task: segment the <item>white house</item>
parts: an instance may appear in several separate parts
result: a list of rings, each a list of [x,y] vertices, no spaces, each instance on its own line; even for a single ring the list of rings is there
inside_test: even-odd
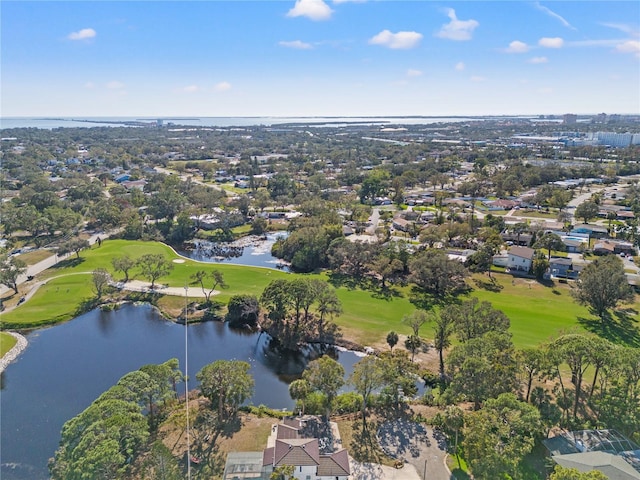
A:
[[[535,253],[534,249],[526,247],[512,246],[508,251],[508,256],[507,267],[511,272],[515,271],[520,272],[529,272],[532,266]]]

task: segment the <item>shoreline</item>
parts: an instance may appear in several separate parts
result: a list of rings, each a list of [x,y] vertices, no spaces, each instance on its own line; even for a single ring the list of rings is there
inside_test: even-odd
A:
[[[17,342],[0,360],[0,372],[4,372],[8,365],[18,358],[19,355],[25,350],[28,345],[27,339],[22,335],[15,332],[7,331],[4,332],[16,338]]]

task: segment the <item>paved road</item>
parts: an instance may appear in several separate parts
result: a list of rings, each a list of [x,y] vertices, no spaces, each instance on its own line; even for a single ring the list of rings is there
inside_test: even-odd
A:
[[[455,480],[445,463],[446,459],[446,443],[443,435],[431,429],[426,428],[420,424],[406,420],[401,419],[382,424],[378,431],[378,439],[383,450],[389,455],[395,458],[403,459],[408,463],[414,466],[420,477],[432,480]]]
[[[40,273],[52,267],[58,263],[70,257],[74,253],[70,253],[63,255],[59,255],[55,254],[33,265],[29,266],[24,274],[19,276],[17,280],[18,286],[26,282],[29,275],[34,277]],[[110,235],[107,233],[101,232],[92,235],[89,239],[90,246],[96,243],[98,238],[105,239]],[[3,285],[0,285],[0,296],[1,296],[12,290]]]

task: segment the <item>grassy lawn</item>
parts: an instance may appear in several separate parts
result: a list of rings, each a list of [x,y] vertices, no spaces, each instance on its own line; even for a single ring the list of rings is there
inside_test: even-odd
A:
[[[517,217],[537,218],[550,219],[554,219],[558,216],[558,212],[547,212],[539,210],[519,210],[512,216]]]
[[[576,303],[570,293],[570,284],[555,283],[551,286],[546,286],[533,280],[514,278],[507,274],[492,274],[500,287],[494,291],[481,288],[476,288],[471,295],[490,302],[497,309],[501,310],[510,318],[514,344],[519,348],[538,345],[564,333],[590,331],[601,334],[615,342],[635,346],[639,341],[640,331],[637,325],[640,306],[637,296],[634,304],[626,306],[631,308],[631,324],[615,326],[608,331],[599,331],[600,321],[590,314],[587,308]],[[474,275],[474,279],[486,282],[488,277]]]
[[[17,342],[16,338],[9,334],[4,332],[0,332],[0,358],[6,354]]]
[[[517,347],[536,346],[569,331],[590,331],[601,334],[615,342],[630,345],[640,344],[640,334],[637,325],[640,303],[631,304],[626,324],[616,321],[614,327],[606,331],[598,331],[602,326],[584,307],[576,304],[570,294],[570,285],[557,283],[549,287],[528,279],[517,279],[505,274],[494,274],[496,283],[492,286],[485,275],[475,275],[470,282],[474,289],[470,295],[491,302],[495,308],[502,310],[510,319],[514,342]],[[14,310],[3,314],[2,325],[6,328],[44,325],[68,320],[76,316],[82,302],[93,298],[89,273],[98,268],[107,268],[118,281],[124,275],[113,273],[111,258],[125,254],[135,258],[148,253],[159,253],[173,259],[178,257],[168,246],[155,242],[133,242],[121,240],[109,240],[82,253],[79,261],[74,257],[43,273],[45,277],[64,276],[50,280],[25,304]],[[340,326],[345,338],[364,345],[384,345],[387,332],[394,330],[400,334],[410,334],[410,329],[401,323],[402,316],[415,310],[409,299],[409,287],[397,288],[393,295],[383,297],[374,292],[355,288],[338,287],[338,293],[344,312],[334,321]],[[157,283],[179,288],[191,282],[190,276],[198,270],[221,270],[228,286],[216,299],[226,304],[233,294],[251,294],[259,297],[265,287],[274,279],[292,278],[294,274],[271,269],[225,264],[203,263],[185,259],[184,263],[175,264],[169,276],[160,279]],[[159,302],[166,310],[174,312],[182,308],[182,298],[163,297]],[[426,337],[431,336],[432,328],[424,326],[421,333]],[[129,277],[143,280],[134,268]],[[309,277],[328,279],[326,273]],[[193,292],[200,287],[190,285]]]

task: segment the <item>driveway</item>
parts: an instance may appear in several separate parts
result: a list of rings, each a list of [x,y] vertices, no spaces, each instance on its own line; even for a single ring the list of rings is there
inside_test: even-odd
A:
[[[405,462],[414,467],[421,479],[440,480],[455,480],[445,463],[446,459],[446,443],[443,435],[420,424],[402,419],[382,423],[377,433],[379,443],[386,454],[392,457],[405,460]],[[400,479],[409,477],[396,477]]]

